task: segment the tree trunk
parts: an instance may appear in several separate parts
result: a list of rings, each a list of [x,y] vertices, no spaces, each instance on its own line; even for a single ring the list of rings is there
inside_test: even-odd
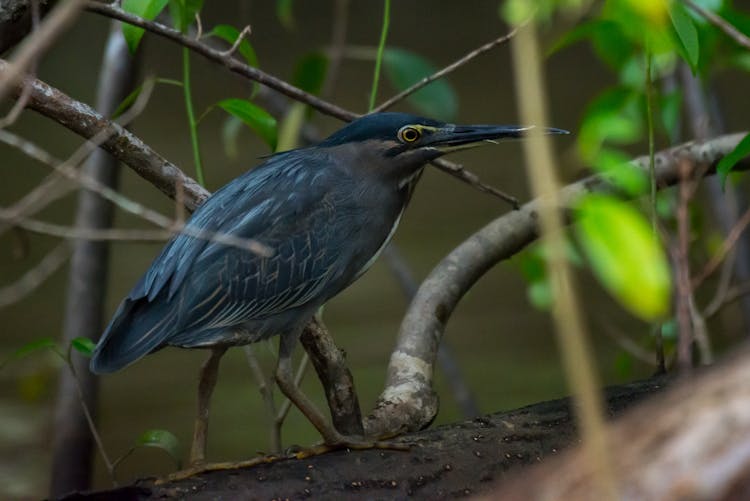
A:
[[[66,367],[62,369],[54,415],[54,431],[50,495],[56,497],[68,492],[89,488],[91,477],[93,440],[82,407],[76,384],[80,384],[84,402],[92,414],[96,412],[97,402],[98,382],[88,369],[88,360],[74,352],[71,356],[78,382]],[[70,269],[62,344],[67,347],[75,337],[86,337],[96,341],[101,333],[104,302],[107,281],[108,243],[79,239],[75,243]],[[110,115],[133,88],[135,65],[122,36],[118,23],[114,23],[106,46],[99,83],[97,108],[104,116]],[[78,228],[109,228],[112,222],[113,209],[110,203],[93,192],[81,189],[75,223]],[[84,173],[109,187],[116,187],[118,174],[118,162],[102,149],[96,149],[84,166]]]

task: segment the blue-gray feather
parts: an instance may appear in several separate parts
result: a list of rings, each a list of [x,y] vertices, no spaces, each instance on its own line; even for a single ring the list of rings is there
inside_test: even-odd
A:
[[[99,373],[115,371],[164,346],[196,347],[217,344],[242,344],[289,330],[302,323],[326,300],[348,285],[374,253],[387,235],[400,202],[379,208],[383,213],[382,222],[374,221],[375,227],[362,228],[355,223],[362,212],[373,210],[351,195],[358,184],[347,169],[338,169],[325,150],[302,149],[275,155],[261,165],[237,178],[213,194],[193,215],[187,223],[192,232],[215,233],[256,240],[272,249],[273,255],[264,257],[240,248],[182,233],[171,240],[120,306],[104,333],[92,358],[91,369]],[[363,232],[381,232],[384,236],[368,246],[357,245]]]

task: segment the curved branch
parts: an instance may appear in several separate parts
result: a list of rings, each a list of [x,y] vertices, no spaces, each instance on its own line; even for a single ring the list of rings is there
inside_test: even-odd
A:
[[[518,210],[499,217],[467,239],[437,265],[422,284],[401,325],[396,346],[389,363],[386,385],[378,400],[372,413],[366,419],[365,428],[368,433],[382,434],[404,429],[417,430],[429,424],[437,412],[438,398],[432,386],[433,371],[437,350],[448,320],[460,300],[479,278],[497,263],[516,254],[537,237],[537,211],[541,201],[533,200]],[[658,153],[655,158],[657,182],[660,187],[671,186],[679,181],[678,166],[680,159],[687,159],[696,164],[709,164],[713,167],[706,173],[714,172],[716,163],[725,155],[733,150],[746,133],[735,133],[704,142],[690,142]],[[586,193],[608,191],[613,189],[604,176],[596,175],[567,186],[559,194],[563,207],[570,207],[573,202]],[[647,170],[648,157],[641,157],[632,162],[640,169]],[[750,159],[745,159],[738,168],[750,168]]]
[[[180,32],[153,21],[147,20],[128,13],[115,6],[90,0],[87,5],[88,10],[142,28],[171,40],[225,67],[231,71],[275,90],[293,99],[306,104],[323,113],[348,122],[357,118],[361,115],[340,107],[306,92],[276,77],[235,59],[230,51],[219,51],[204,43],[184,35]],[[441,170],[482,191],[500,198],[517,208],[518,203],[515,198],[497,189],[482,182],[477,175],[460,166],[445,159],[438,159],[432,163]],[[490,48],[512,36],[513,32],[496,41],[485,44]],[[485,50],[483,46],[468,55],[473,57]]]
[[[162,157],[136,136],[118,124],[107,119],[87,105],[73,99],[59,90],[35,78],[25,77],[23,85],[16,85],[12,90],[14,96],[18,96],[24,85],[32,89],[26,106],[53,120],[86,139],[93,139],[98,135],[107,138],[99,145],[117,159],[125,163],[141,176],[171,198],[175,199],[178,182],[183,187],[185,204],[192,211],[209,196],[209,192],[184,173],[176,166]],[[9,66],[7,62],[0,59],[0,78],[4,78]]]

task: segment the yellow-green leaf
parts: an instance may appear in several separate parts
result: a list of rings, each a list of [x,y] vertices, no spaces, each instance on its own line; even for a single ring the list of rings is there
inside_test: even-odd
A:
[[[662,245],[655,236],[647,219],[632,206],[614,197],[603,195],[590,195],[583,198],[577,206],[577,236],[595,274],[608,291],[630,312],[648,322],[666,317],[670,310],[671,277],[669,264]]]

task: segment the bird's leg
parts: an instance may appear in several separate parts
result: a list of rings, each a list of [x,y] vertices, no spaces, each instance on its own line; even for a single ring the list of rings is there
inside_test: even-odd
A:
[[[198,410],[194,428],[193,440],[191,449],[190,458],[191,466],[205,461],[208,427],[210,400],[217,381],[218,369],[221,358],[227,350],[227,347],[216,347],[211,349],[210,356],[202,366],[199,378],[198,395]]]
[[[338,432],[332,426],[309,398],[299,389],[294,380],[294,374],[292,363],[291,351],[284,350],[284,337],[282,336],[278,363],[276,371],[276,378],[279,388],[290,401],[300,410],[319,432],[326,443],[331,444],[337,443],[343,441],[343,436]],[[294,340],[296,343],[296,336]]]

